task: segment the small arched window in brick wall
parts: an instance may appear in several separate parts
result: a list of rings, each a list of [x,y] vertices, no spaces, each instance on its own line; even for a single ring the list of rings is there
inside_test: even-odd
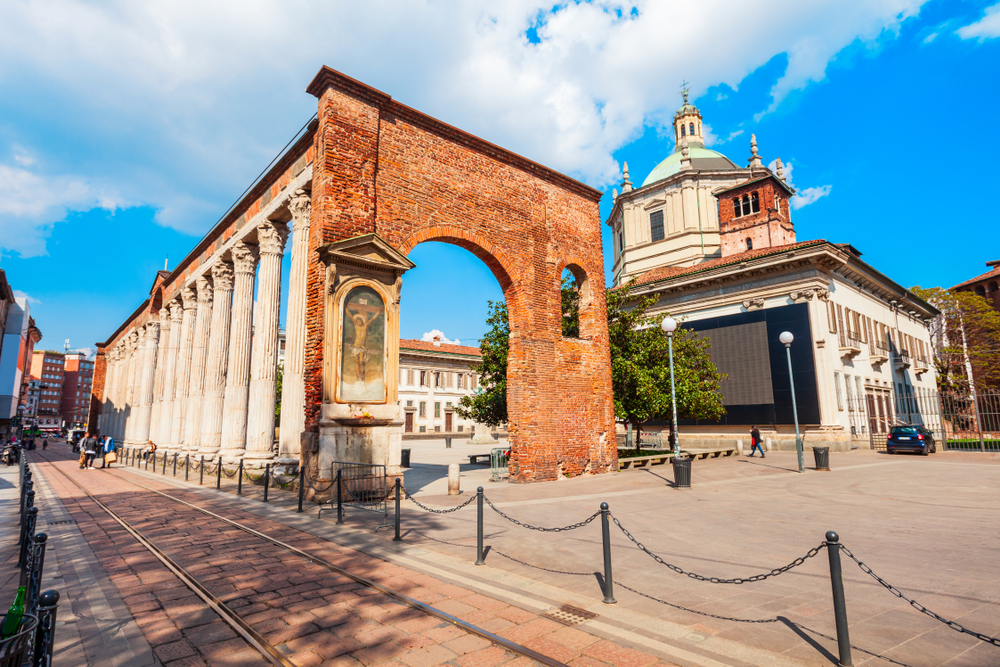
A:
[[[748,237],[745,242],[746,244],[746,250],[752,250],[753,248],[753,244],[752,239]]]
[[[757,191],[753,191],[750,196],[752,213],[759,213],[760,209],[759,196]]]
[[[572,338],[589,338],[593,325],[594,309],[592,305],[592,298],[589,280],[585,271],[579,265],[569,263],[563,271],[560,278],[561,328],[563,337]]]

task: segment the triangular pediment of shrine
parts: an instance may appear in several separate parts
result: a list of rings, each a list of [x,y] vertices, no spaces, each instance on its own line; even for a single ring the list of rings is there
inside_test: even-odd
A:
[[[402,273],[416,266],[404,255],[376,234],[372,233],[328,244],[319,248],[320,256],[324,261],[389,272],[395,272]]]

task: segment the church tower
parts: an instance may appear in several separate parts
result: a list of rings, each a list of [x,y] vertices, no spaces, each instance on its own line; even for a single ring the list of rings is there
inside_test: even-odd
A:
[[[685,87],[682,92],[683,98],[683,104],[676,112],[674,118],[675,142],[678,147],[686,143],[692,147],[705,148],[702,126],[702,116],[698,108],[688,102],[689,90]]]

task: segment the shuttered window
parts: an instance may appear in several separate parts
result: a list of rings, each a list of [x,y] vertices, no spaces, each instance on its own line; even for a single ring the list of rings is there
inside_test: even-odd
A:
[[[835,306],[834,302],[827,302],[827,313],[829,329],[830,333],[837,333],[838,330],[836,322]]]
[[[655,211],[650,214],[650,220],[651,240],[654,242],[660,241],[664,239],[664,214],[662,210]]]
[[[841,306],[838,303],[836,307],[837,313],[837,318],[838,326],[841,331],[845,330],[844,328],[843,311]]]

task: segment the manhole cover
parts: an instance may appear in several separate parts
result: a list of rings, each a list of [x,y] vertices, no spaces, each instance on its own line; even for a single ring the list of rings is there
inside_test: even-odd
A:
[[[567,626],[572,626],[597,617],[597,614],[571,605],[565,605],[556,609],[550,609],[540,615]]]

